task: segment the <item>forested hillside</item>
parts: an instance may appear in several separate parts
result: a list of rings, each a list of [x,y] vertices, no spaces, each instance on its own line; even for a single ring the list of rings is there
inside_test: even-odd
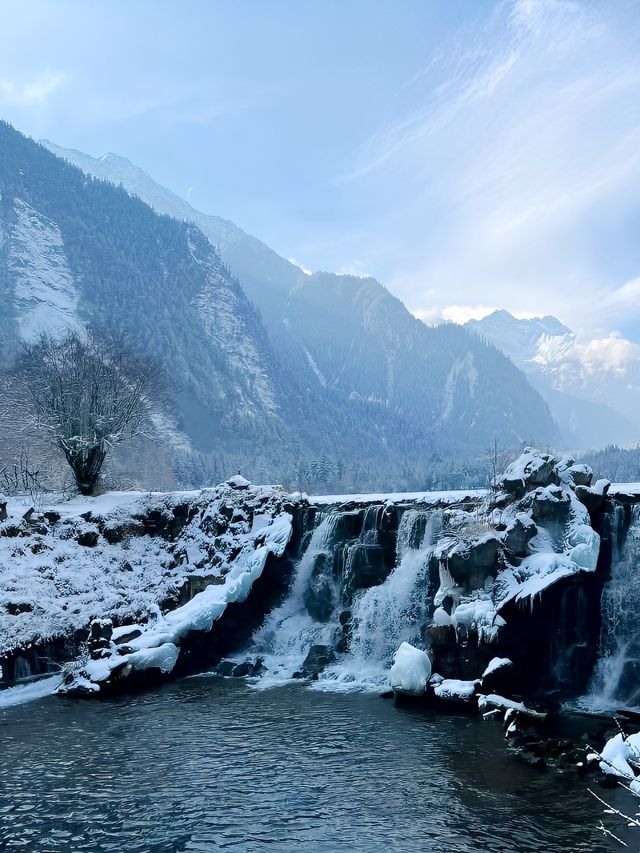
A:
[[[292,384],[303,389],[306,402],[318,400],[319,406],[305,423],[306,441],[321,423],[318,445],[322,453],[302,459],[296,475],[303,485],[328,474],[330,482],[340,485],[346,470],[358,466],[352,483],[371,476],[373,484],[384,482],[444,485],[451,483],[449,471],[453,467],[455,480],[467,478],[466,469],[495,435],[504,446],[517,446],[523,441],[553,442],[557,432],[545,405],[503,353],[453,325],[430,329],[410,315],[404,306],[374,279],[323,273],[309,275],[224,218],[199,212],[124,158],[110,153],[98,159],[46,143],[51,149],[90,173],[126,187],[161,212],[198,224],[236,276],[259,311],[280,359],[289,366]],[[369,447],[375,436],[379,440],[376,457],[359,460],[363,440]],[[334,441],[336,421],[339,425],[339,442]],[[327,409],[331,409],[331,424],[327,424]],[[352,446],[350,435],[358,436]]]

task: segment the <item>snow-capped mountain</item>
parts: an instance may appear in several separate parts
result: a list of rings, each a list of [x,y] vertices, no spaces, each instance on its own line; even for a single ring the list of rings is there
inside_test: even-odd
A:
[[[64,155],[104,180],[95,180],[5,124],[0,124],[0,286],[3,303],[9,307],[0,320],[5,356],[36,330],[80,323],[105,331],[124,330],[140,352],[162,364],[176,388],[176,428],[180,429],[197,455],[198,475],[191,458],[182,481],[210,480],[239,467],[254,479],[308,483],[308,472],[347,488],[423,486],[436,459],[482,453],[494,434],[511,447],[531,439],[552,443],[556,429],[545,403],[506,357],[461,327],[427,328],[376,280],[320,273],[310,276],[225,220],[200,214],[122,158],[111,155],[97,160],[69,151]]]
[[[615,442],[623,444],[636,443],[640,440],[640,347],[614,334],[599,338],[580,338],[553,316],[528,319],[518,319],[505,310],[498,310],[480,320],[469,321],[465,326],[498,347],[526,372],[533,385],[543,394],[569,442],[577,442],[577,446],[597,446]]]

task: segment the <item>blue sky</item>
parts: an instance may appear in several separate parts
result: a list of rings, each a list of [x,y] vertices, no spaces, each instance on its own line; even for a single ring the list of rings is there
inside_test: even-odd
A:
[[[126,156],[202,210],[225,216],[307,268],[373,274],[424,319],[464,319],[500,306],[522,315],[553,313],[575,328],[605,335],[613,330],[640,342],[640,2],[573,0],[315,0],[230,0],[43,2],[3,0],[0,36],[0,114],[26,133],[97,155],[110,150]]]

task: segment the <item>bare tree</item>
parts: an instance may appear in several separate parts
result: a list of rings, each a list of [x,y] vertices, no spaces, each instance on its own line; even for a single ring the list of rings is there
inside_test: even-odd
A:
[[[80,493],[88,495],[94,491],[104,461],[109,451],[121,442],[145,432],[150,401],[160,390],[159,374],[154,365],[129,355],[122,339],[106,343],[91,335],[85,336],[71,330],[59,339],[43,333],[32,343],[26,343],[9,383],[10,393],[14,400],[27,400],[29,409],[28,421],[45,435],[47,440],[61,451],[71,469]]]

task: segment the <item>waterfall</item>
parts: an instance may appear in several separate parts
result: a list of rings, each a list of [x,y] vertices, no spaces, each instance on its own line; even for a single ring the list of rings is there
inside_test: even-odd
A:
[[[354,529],[354,514],[331,511],[320,516],[298,564],[290,591],[282,605],[272,612],[253,638],[252,651],[263,658],[267,671],[257,686],[266,687],[286,681],[298,670],[312,645],[327,645],[336,650],[337,661],[323,671],[314,687],[333,690],[378,689],[386,687],[388,669],[394,653],[403,640],[420,643],[420,629],[429,616],[429,566],[433,543],[440,530],[442,514],[439,510],[407,510],[401,515],[396,538],[395,566],[383,582],[365,589],[358,589],[352,594],[350,607],[345,601],[351,593],[343,581],[351,576],[350,560],[356,546],[379,547],[383,506],[377,505],[365,508],[359,529]],[[342,626],[347,623],[346,635]]]
[[[387,579],[380,584],[355,594],[351,610],[351,637],[347,653],[324,671],[315,686],[321,689],[347,690],[352,689],[380,690],[388,686],[388,670],[397,647],[405,640],[420,645],[420,629],[429,616],[429,565],[433,545],[441,527],[441,513],[437,511],[406,510],[402,515],[398,529],[396,551],[396,566]]]
[[[618,505],[612,512],[612,544],[613,548],[611,576],[603,591],[602,600],[602,627],[599,656],[592,681],[590,693],[584,703],[594,710],[609,710],[623,706],[640,708],[640,504],[630,508]]]
[[[342,517],[338,512],[321,513],[307,546],[297,566],[291,589],[282,605],[270,613],[265,623],[254,636],[252,650],[263,659],[267,668],[267,675],[260,681],[260,686],[266,687],[289,680],[302,663],[310,647],[315,644],[331,644],[335,631],[335,626],[332,622],[322,623],[315,620],[309,612],[305,603],[305,594],[319,561],[323,559],[330,573],[332,569],[337,537],[337,529]]]

